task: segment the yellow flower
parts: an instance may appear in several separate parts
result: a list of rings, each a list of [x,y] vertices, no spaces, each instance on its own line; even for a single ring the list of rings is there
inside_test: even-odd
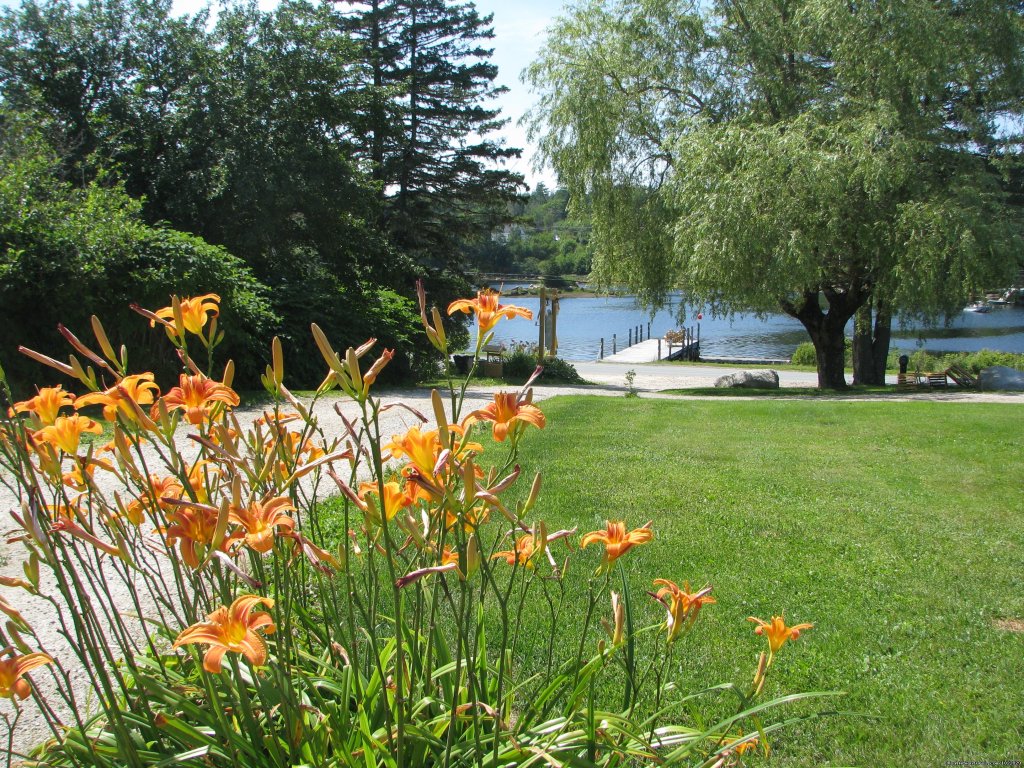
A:
[[[491,559],[503,558],[509,566],[517,563],[528,568],[533,568],[533,564],[531,560],[536,550],[534,537],[531,535],[524,535],[515,540],[513,550],[502,551],[496,552],[491,555]]]
[[[475,313],[478,326],[478,337],[481,338],[495,326],[499,320],[503,318],[510,319],[517,316],[532,320],[532,312],[524,308],[510,305],[503,305],[499,303],[500,293],[489,289],[478,292],[476,299],[462,299],[452,302],[447,309],[449,316],[460,310],[467,314],[471,311]]]
[[[48,443],[58,449],[72,455],[77,453],[82,433],[102,434],[102,426],[92,419],[76,414],[69,416],[58,416],[51,424],[33,433],[36,440]]]
[[[25,674],[34,669],[53,662],[52,658],[45,653],[37,652],[20,656],[14,655],[10,658],[0,660],[0,698],[17,698],[26,699],[30,694],[31,690],[27,681],[22,679]]]
[[[296,510],[287,497],[277,497],[264,502],[254,501],[246,508],[231,507],[228,520],[245,528],[244,540],[246,544],[256,552],[265,553],[273,548],[275,533],[279,527],[290,533],[294,529],[295,523],[293,519],[285,514],[285,510]]]
[[[256,605],[263,604],[272,609],[274,601],[270,598],[253,595],[244,595],[234,600],[230,607],[222,606],[208,615],[206,621],[196,623],[180,632],[173,645],[174,649],[192,643],[204,643],[210,646],[204,657],[203,668],[214,675],[221,671],[221,661],[226,652],[242,653],[253,666],[262,666],[267,660],[267,651],[265,642],[257,630],[262,629],[266,635],[275,631],[275,626],[269,613],[263,611],[251,612]]]
[[[159,394],[159,388],[154,381],[154,375],[150,372],[126,376],[115,385],[102,392],[89,393],[78,397],[75,402],[76,408],[94,404],[103,404],[103,417],[109,421],[115,421],[119,413],[132,423],[138,420],[135,406],[151,405]]]
[[[239,396],[230,388],[219,382],[214,381],[201,374],[193,375],[180,374],[178,386],[173,388],[162,398],[168,410],[183,410],[187,421],[194,425],[200,425],[219,404],[235,407],[240,403]],[[158,406],[154,406],[150,416],[155,419],[158,417]]]
[[[607,521],[606,530],[587,533],[581,538],[581,548],[585,548],[592,543],[600,543],[604,545],[605,549],[604,557],[601,569],[605,570],[611,567],[615,560],[624,554],[635,545],[646,543],[653,539],[653,531],[649,528],[650,523],[627,533],[625,523],[621,521]]]
[[[493,435],[495,440],[502,442],[516,423],[531,424],[539,428],[544,428],[546,421],[544,414],[534,405],[520,401],[519,396],[515,393],[508,393],[500,392],[493,395],[495,401],[469,414],[463,422],[464,427],[480,421],[488,421],[493,422]]]
[[[754,617],[748,617],[748,621],[754,622],[758,624],[754,631],[759,635],[763,635],[767,637],[771,654],[773,655],[784,645],[787,640],[796,640],[800,635],[801,631],[812,628],[814,624],[808,623],[803,623],[787,628],[783,616],[772,616],[770,622]]]
[[[667,608],[666,628],[668,633],[668,641],[672,642],[684,628],[689,628],[695,622],[701,607],[705,604],[713,604],[717,601],[708,595],[711,590],[710,586],[704,588],[695,593],[691,593],[689,584],[686,580],[681,590],[674,582],[664,579],[657,579],[653,582],[655,586],[661,586],[656,596]]]
[[[180,300],[181,313],[185,331],[200,335],[210,316],[218,317],[220,297],[216,294],[210,293],[194,298],[184,298]],[[173,305],[157,310],[154,314],[159,318],[169,322],[172,328],[175,321]],[[151,327],[155,326],[155,320],[151,320]]]
[[[15,403],[13,407],[14,412],[31,412],[37,416],[44,426],[54,424],[61,407],[74,405],[75,397],[72,393],[63,391],[61,384],[54,387],[45,387],[38,390],[38,394],[28,400]]]

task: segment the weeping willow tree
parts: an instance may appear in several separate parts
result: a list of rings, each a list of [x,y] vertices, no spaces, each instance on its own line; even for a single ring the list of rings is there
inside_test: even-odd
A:
[[[1022,17],[1017,4],[1005,0],[873,2],[826,0],[728,0],[706,4],[666,0],[593,0],[575,7],[551,27],[546,44],[525,75],[539,96],[530,125],[544,157],[594,224],[595,278],[606,283],[625,283],[656,307],[674,287],[718,313],[782,311],[803,323],[817,351],[819,386],[844,388],[844,335],[850,319],[857,317],[856,378],[869,383],[883,376],[890,320],[897,312],[931,320],[958,310],[972,289],[1006,281],[1017,265],[1019,217],[1008,201],[1007,180],[1021,149],[1016,129],[1024,93]]]

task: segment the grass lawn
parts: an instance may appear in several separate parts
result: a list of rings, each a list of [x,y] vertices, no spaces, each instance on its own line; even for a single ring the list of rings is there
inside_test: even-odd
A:
[[[806,401],[684,402],[561,396],[543,403],[549,427],[524,439],[523,467],[544,472],[544,486],[536,512],[553,528],[578,526],[581,533],[603,527],[606,518],[623,518],[633,527],[653,519],[655,540],[624,557],[643,624],[655,621],[662,610],[642,595],[654,577],[712,585],[719,604],[705,608],[693,633],[685,638],[675,680],[687,691],[728,680],[747,685],[764,640],[753,635],[747,616],[767,618],[784,610],[789,623],[811,621],[816,627],[782,650],[769,678],[766,695],[807,690],[847,690],[839,707],[869,714],[872,718],[830,718],[804,723],[773,738],[773,765],[939,765],[958,760],[1024,760],[1024,635],[1000,627],[1024,614],[1024,409],[1017,405]],[[577,594],[567,601],[578,616],[585,608],[585,577],[600,561],[596,549],[575,554]],[[568,638],[574,620],[562,622]]]

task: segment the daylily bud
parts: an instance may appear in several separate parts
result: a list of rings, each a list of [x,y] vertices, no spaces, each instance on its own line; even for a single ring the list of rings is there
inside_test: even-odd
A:
[[[273,382],[279,387],[283,381],[284,372],[283,349],[279,337],[275,336],[272,341]]]
[[[345,371],[349,379],[353,391],[352,395],[361,391],[363,387],[363,381],[358,360],[359,357],[354,349],[350,347],[346,350]]]
[[[431,393],[431,401],[438,430],[439,441],[442,449],[451,448],[451,443],[448,428],[448,422],[442,398],[438,390],[434,389]]]
[[[528,513],[536,503],[541,486],[541,474],[538,472],[535,476],[530,492],[523,509],[523,514]]]
[[[361,359],[364,355],[370,351],[377,341],[377,337],[372,337],[354,350],[357,358]]]
[[[612,641],[613,645],[618,646],[624,642],[625,614],[624,603],[621,601],[618,593],[612,591],[611,595],[613,616],[614,620],[614,627],[612,635]]]
[[[92,330],[103,353],[109,359],[116,362],[117,358],[107,336],[100,320],[96,315],[92,315],[91,320]]]
[[[325,334],[316,323],[311,323],[311,331],[319,350],[333,372],[340,375],[343,371],[343,366],[337,354],[333,349]]]
[[[467,540],[466,559],[466,566],[465,571],[467,579],[472,577],[479,569],[481,562],[481,554],[476,534],[471,534]]]
[[[363,377],[363,391],[364,395],[368,393],[370,387],[375,381],[380,372],[394,357],[394,350],[389,350],[385,349],[381,355],[372,365]]]
[[[432,307],[432,316],[434,323],[434,330],[440,343],[441,352],[447,350],[447,344],[446,333],[443,326],[442,317],[439,311],[436,307]]]
[[[171,303],[174,322],[174,326],[176,334],[179,338],[183,338],[185,333],[185,328],[180,299],[178,296],[171,296],[172,305]]]

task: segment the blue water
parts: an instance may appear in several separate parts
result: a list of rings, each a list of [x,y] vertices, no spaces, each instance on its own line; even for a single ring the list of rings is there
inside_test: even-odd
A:
[[[637,307],[632,297],[600,297],[596,298],[561,298],[557,323],[558,355],[567,360],[596,360],[599,355],[601,339],[605,339],[605,354],[611,354],[613,333],[619,350],[627,345],[630,330],[642,324],[644,338],[656,337],[680,327],[677,317],[678,303],[652,315]],[[892,347],[912,351],[921,347],[935,351],[975,351],[983,348],[1024,353],[1024,307],[995,307],[987,314],[965,312],[954,318],[949,327],[925,328],[895,326]],[[788,358],[799,344],[809,339],[800,323],[780,313],[762,320],[750,315],[738,315],[732,318],[712,318],[706,315],[699,323],[702,356],[714,357]],[[507,344],[518,342],[536,343],[539,337],[536,322],[517,319],[499,322],[495,330],[495,341]],[[524,307],[538,313],[539,298],[503,296],[502,303]],[[687,311],[685,326],[695,328],[699,324],[692,313]]]

